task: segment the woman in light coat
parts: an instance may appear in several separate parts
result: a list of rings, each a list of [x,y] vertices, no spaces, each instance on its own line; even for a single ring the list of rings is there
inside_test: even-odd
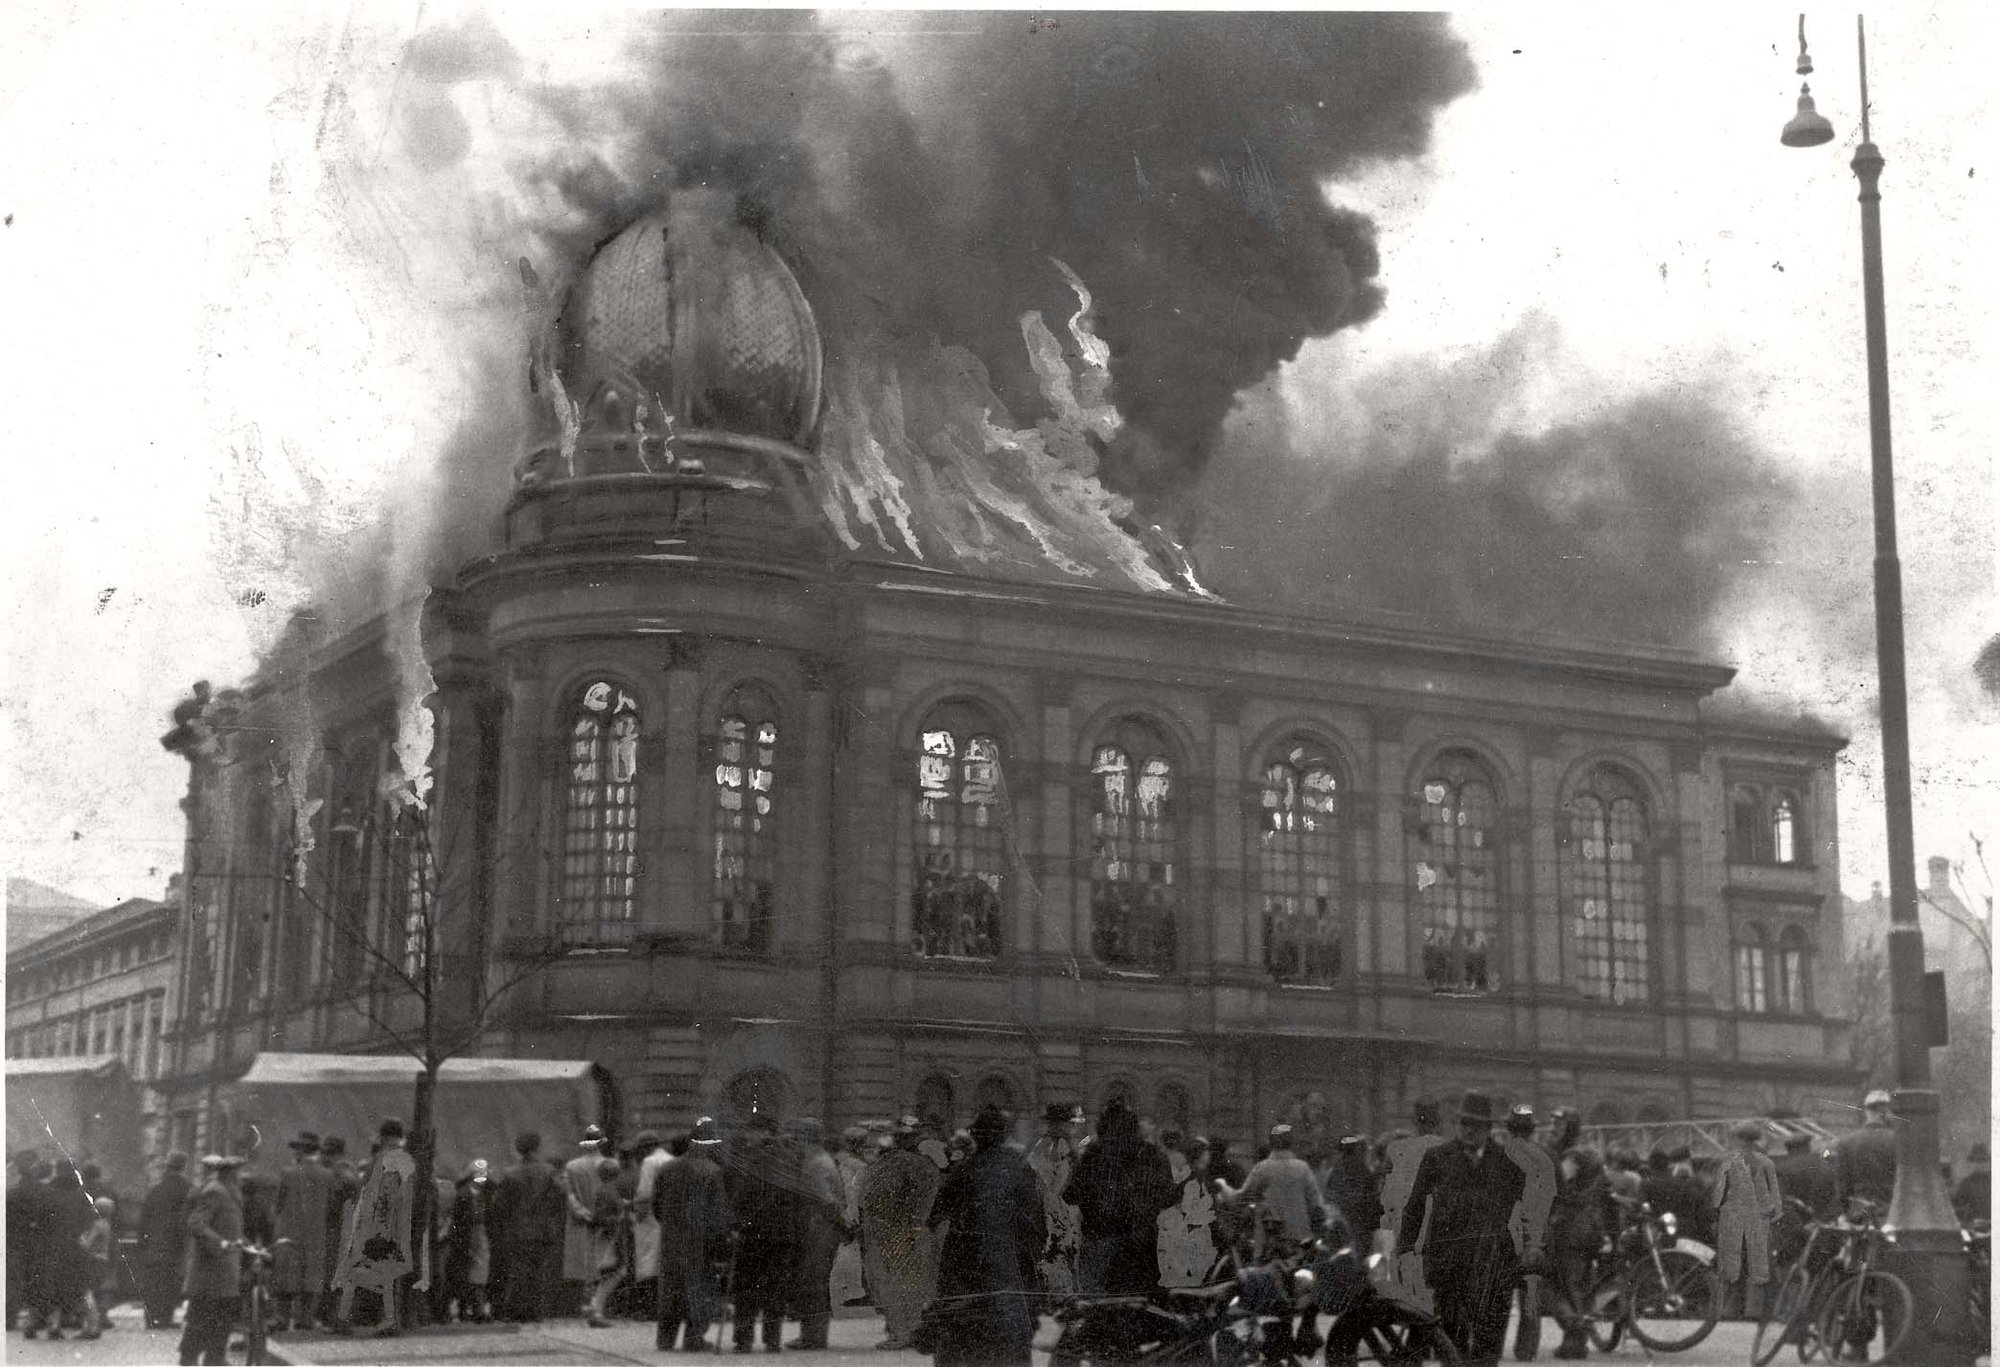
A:
[[[1763,1126],[1746,1120],[1732,1131],[1735,1147],[1722,1164],[1711,1201],[1718,1212],[1718,1272],[1727,1293],[1740,1281],[1744,1282],[1743,1305],[1746,1313],[1755,1314],[1760,1308],[1762,1286],[1770,1280],[1770,1229],[1781,1208],[1775,1166],[1762,1151]]]

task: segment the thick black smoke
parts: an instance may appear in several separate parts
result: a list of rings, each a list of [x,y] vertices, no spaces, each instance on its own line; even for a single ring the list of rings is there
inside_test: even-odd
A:
[[[1512,387],[1511,339],[1488,358],[1502,374],[1402,374],[1393,396],[1356,395],[1359,450],[1302,448],[1287,429],[1283,405],[1258,396],[1245,404],[1191,503],[1199,507],[1192,549],[1209,583],[1227,597],[1289,606],[1390,611],[1439,626],[1720,648],[1718,610],[1749,580],[1793,577],[1775,533],[1802,491],[1720,409],[1696,395],[1663,389],[1529,435],[1500,423],[1498,433],[1478,431],[1483,407]]]
[[[1108,483],[1155,504],[1187,486],[1204,464],[1236,396],[1313,338],[1370,318],[1384,301],[1372,221],[1328,202],[1321,186],[1371,160],[1421,154],[1437,110],[1473,86],[1473,65],[1440,16],[1393,14],[1029,14],[811,15],[758,12],[667,13],[641,39],[646,80],[613,94],[555,90],[546,97],[581,145],[603,150],[542,169],[577,212],[550,244],[572,260],[678,186],[720,186],[799,264],[834,349],[860,336],[932,336],[978,353],[1016,416],[1034,416],[1041,403],[1021,349],[1018,316],[1030,308],[1061,318],[1076,306],[1049,257],[1065,260],[1095,292],[1095,327],[1112,349],[1113,398],[1130,426],[1105,463]]]

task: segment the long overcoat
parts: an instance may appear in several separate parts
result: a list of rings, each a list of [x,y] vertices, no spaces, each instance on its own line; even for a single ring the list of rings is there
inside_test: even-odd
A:
[[[603,1158],[594,1152],[569,1160],[563,1167],[559,1180],[566,1198],[567,1209],[563,1229],[563,1280],[593,1282],[599,1275],[609,1236],[595,1222],[599,1191],[604,1182],[597,1169]]]
[[[713,1321],[719,1309],[719,1289],[715,1269],[725,1260],[733,1221],[720,1166],[699,1146],[692,1146],[687,1154],[659,1168],[654,1185],[651,1208],[659,1228],[659,1275],[662,1285],[677,1284],[683,1288],[689,1321],[702,1325]]]
[[[1035,1321],[1034,1298],[1038,1282],[1037,1259],[1046,1244],[1047,1232],[1038,1180],[1023,1157],[1005,1144],[994,1143],[950,1171],[934,1199],[927,1223],[932,1227],[949,1224],[943,1240],[936,1294],[930,1318],[937,1335],[933,1348],[938,1367],[994,1367],[1028,1363]]]
[[[1402,1218],[1398,1246],[1410,1247],[1423,1224],[1426,1203],[1431,1207],[1424,1275],[1442,1305],[1448,1302],[1479,1304],[1497,1297],[1504,1303],[1518,1276],[1519,1261],[1509,1224],[1526,1185],[1523,1172],[1496,1141],[1487,1142],[1479,1159],[1465,1142],[1454,1140],[1433,1147],[1423,1154]]]
[[[883,1313],[891,1339],[906,1340],[934,1291],[937,1274],[937,1252],[927,1226],[930,1208],[943,1177],[931,1160],[917,1151],[898,1148],[883,1154],[865,1173],[860,1199],[864,1263],[871,1292]]]
[[[237,1244],[243,1239],[243,1214],[241,1198],[235,1190],[218,1180],[208,1179],[196,1190],[189,1203],[186,1223],[190,1241],[182,1294],[189,1298],[234,1298],[241,1293],[241,1254]]]
[[[328,1287],[329,1271],[324,1234],[335,1192],[334,1175],[313,1158],[284,1170],[278,1180],[275,1216],[275,1237],[293,1240],[291,1245],[281,1250],[273,1265],[272,1292],[278,1295],[316,1294]]]
[[[140,1264],[151,1269],[180,1269],[187,1239],[186,1209],[193,1188],[187,1178],[179,1172],[167,1172],[147,1192],[142,1200],[138,1224]]]

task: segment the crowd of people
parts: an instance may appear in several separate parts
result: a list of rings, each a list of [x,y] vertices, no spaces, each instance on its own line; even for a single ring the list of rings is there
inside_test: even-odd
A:
[[[351,1161],[340,1138],[301,1132],[277,1170],[245,1172],[243,1158],[210,1154],[192,1182],[185,1154],[171,1154],[138,1208],[137,1277],[148,1328],[168,1328],[185,1301],[180,1362],[222,1362],[239,1315],[246,1245],[270,1249],[271,1328],[393,1334],[420,1322],[652,1319],[660,1351],[824,1349],[836,1309],[868,1304],[884,1318],[883,1351],[918,1350],[947,1367],[1026,1365],[1038,1316],[1076,1293],[1133,1294],[1208,1283],[1225,1251],[1326,1239],[1383,1254],[1376,1289],[1436,1314],[1469,1363],[1497,1363],[1511,1308],[1520,1307],[1515,1356],[1535,1357],[1545,1314],[1563,1330],[1555,1358],[1587,1355],[1581,1295],[1603,1250],[1643,1205],[1676,1216],[1682,1234],[1716,1247],[1719,1272],[1748,1313],[1797,1221],[1833,1214],[1849,1196],[1887,1203],[1896,1172],[1888,1094],[1869,1094],[1864,1125],[1829,1149],[1803,1130],[1745,1121],[1728,1151],[1695,1156],[1686,1145],[1604,1151],[1586,1144],[1575,1112],[1558,1108],[1544,1125],[1525,1104],[1499,1114],[1490,1097],[1465,1094],[1447,1137],[1439,1104],[1419,1099],[1409,1129],[1343,1136],[1325,1152],[1299,1153],[1291,1125],[1275,1125],[1246,1167],[1223,1143],[1156,1126],[1114,1100],[1089,1132],[1080,1106],[1049,1105],[1031,1141],[993,1106],[955,1130],[910,1115],[825,1134],[817,1121],[753,1114],[728,1130],[707,1117],[682,1134],[639,1133],[617,1146],[595,1125],[551,1157],[540,1134],[522,1133],[505,1168],[477,1157],[435,1175],[433,1237],[423,1239],[414,1163],[400,1121],[384,1120],[365,1160]],[[101,1333],[117,1203],[96,1172],[22,1153],[11,1158],[6,1222],[9,1316],[25,1315],[24,1334]],[[1990,1218],[1986,1146],[1976,1145],[1956,1194],[1966,1222]]]

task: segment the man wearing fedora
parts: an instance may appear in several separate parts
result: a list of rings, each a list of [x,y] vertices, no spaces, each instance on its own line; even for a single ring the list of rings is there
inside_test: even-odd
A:
[[[274,1330],[282,1332],[295,1328],[305,1331],[314,1327],[322,1295],[329,1284],[325,1232],[335,1188],[333,1174],[319,1161],[320,1139],[315,1132],[303,1131],[288,1143],[295,1161],[279,1178],[275,1204],[275,1238],[292,1242],[278,1245],[270,1280],[275,1303]]]
[[[705,1334],[720,1312],[719,1266],[726,1260],[733,1221],[721,1169],[716,1159],[721,1140],[715,1120],[702,1116],[689,1135],[686,1153],[660,1168],[650,1196],[651,1210],[660,1230],[656,1349],[670,1352],[678,1345],[687,1351],[701,1351]]]
[[[566,1202],[567,1216],[564,1227],[562,1277],[570,1286],[568,1295],[585,1300],[587,1322],[593,1327],[609,1327],[610,1321],[603,1315],[596,1285],[603,1275],[608,1236],[597,1220],[598,1195],[604,1183],[600,1167],[607,1147],[604,1130],[596,1124],[587,1125],[578,1144],[579,1154],[565,1163],[558,1180]]]
[[[1396,1238],[1398,1254],[1413,1248],[1423,1227],[1425,1207],[1431,1208],[1425,1269],[1442,1327],[1460,1349],[1467,1367],[1494,1367],[1500,1359],[1513,1290],[1520,1274],[1521,1261],[1509,1225],[1526,1188],[1523,1172],[1493,1138],[1493,1106],[1490,1097],[1473,1090],[1464,1095],[1458,1117],[1458,1136],[1423,1153]]]
[[[187,1219],[190,1241],[182,1290],[189,1302],[177,1358],[182,1367],[226,1364],[229,1336],[237,1318],[241,1293],[242,1204],[238,1190],[238,1173],[245,1160],[241,1157],[212,1154],[202,1159],[203,1181],[191,1199]]]

